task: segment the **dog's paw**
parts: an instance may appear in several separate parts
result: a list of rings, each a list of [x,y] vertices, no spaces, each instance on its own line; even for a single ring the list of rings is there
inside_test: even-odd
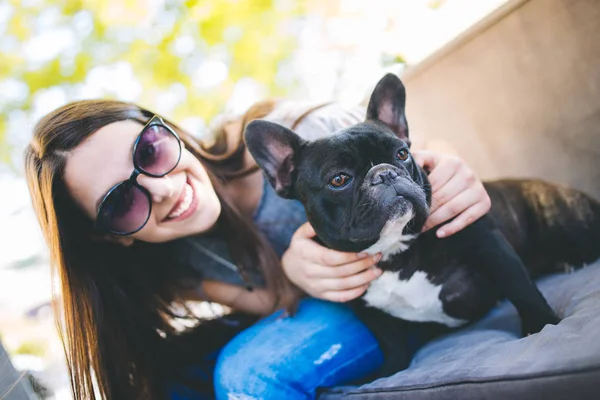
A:
[[[548,324],[557,325],[560,321],[560,319],[554,312],[550,311],[551,312],[526,317],[528,318],[522,318],[522,336],[528,336],[539,332]]]

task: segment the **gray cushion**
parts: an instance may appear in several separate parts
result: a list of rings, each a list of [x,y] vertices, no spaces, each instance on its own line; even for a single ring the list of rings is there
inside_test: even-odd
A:
[[[557,326],[547,325],[540,333],[523,338],[519,337],[520,321],[514,308],[509,302],[504,302],[488,314],[485,318],[473,325],[429,343],[417,352],[409,368],[389,377],[358,387],[342,387],[330,389],[322,395],[321,399],[355,398],[378,399],[485,399],[523,398],[530,399],[600,399],[600,260],[595,263],[574,273],[550,276],[538,282],[540,288],[562,321]]]
[[[27,378],[24,374],[17,372],[13,366],[7,353],[0,342],[0,399],[5,400],[33,400],[38,398],[34,393]]]

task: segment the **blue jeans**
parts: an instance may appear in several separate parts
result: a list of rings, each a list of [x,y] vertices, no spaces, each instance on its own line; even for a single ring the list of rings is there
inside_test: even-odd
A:
[[[223,348],[218,357],[214,373],[215,392],[217,399],[239,400],[262,399],[312,399],[316,397],[318,388],[350,383],[364,378],[375,372],[383,363],[384,357],[375,338],[347,305],[307,298],[301,301],[296,315],[292,317],[281,317],[281,312],[275,313],[240,333]],[[178,396],[173,394],[173,399],[201,399],[197,396]]]

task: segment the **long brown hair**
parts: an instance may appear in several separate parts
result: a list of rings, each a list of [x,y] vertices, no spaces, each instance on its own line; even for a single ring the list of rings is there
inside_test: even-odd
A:
[[[93,240],[92,222],[75,203],[67,191],[63,178],[66,155],[102,127],[117,121],[132,120],[144,124],[155,114],[134,104],[108,100],[74,102],[62,107],[41,119],[36,126],[25,156],[26,174],[33,204],[50,251],[54,274],[60,287],[53,302],[58,306],[57,321],[65,350],[74,399],[95,399],[95,389],[101,398],[116,399],[133,398],[156,399],[165,397],[165,380],[171,379],[174,371],[172,361],[177,357],[176,334],[170,323],[173,304],[181,301],[177,294],[182,282],[195,278],[192,272],[170,267],[165,256],[148,256],[135,245],[127,247],[108,241]],[[267,286],[279,305],[291,293],[290,286],[280,267],[278,257],[249,221],[242,216],[220,188],[223,179],[246,174],[240,160],[243,156],[244,146],[241,134],[228,147],[224,129],[218,134],[214,144],[207,148],[174,124],[168,122],[178,133],[186,146],[206,167],[222,205],[222,212],[216,225],[227,233],[226,238],[232,256],[242,271],[253,266],[261,267]],[[193,351],[199,357],[211,346],[222,345],[234,332],[213,332],[215,325],[201,323],[197,329],[204,330],[197,336],[203,339]],[[268,101],[252,108],[245,116],[246,121],[263,116],[274,107]]]

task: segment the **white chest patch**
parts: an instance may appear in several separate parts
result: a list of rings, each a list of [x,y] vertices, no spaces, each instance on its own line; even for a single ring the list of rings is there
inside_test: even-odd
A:
[[[382,253],[382,257],[381,261],[385,261],[395,254],[405,251],[409,248],[409,242],[416,237],[413,235],[407,235],[403,234],[403,231],[408,222],[413,218],[413,212],[409,212],[394,221],[388,221],[383,228],[380,234],[379,240],[371,246],[362,251],[371,254]]]
[[[386,271],[378,278],[371,283],[369,288],[363,297],[368,305],[382,310],[393,316],[406,320],[421,322],[437,322],[452,327],[457,327],[466,323],[467,321],[451,317],[444,313],[439,295],[443,286],[436,286],[429,282],[425,273],[417,270],[408,280],[399,280],[399,272]]]

